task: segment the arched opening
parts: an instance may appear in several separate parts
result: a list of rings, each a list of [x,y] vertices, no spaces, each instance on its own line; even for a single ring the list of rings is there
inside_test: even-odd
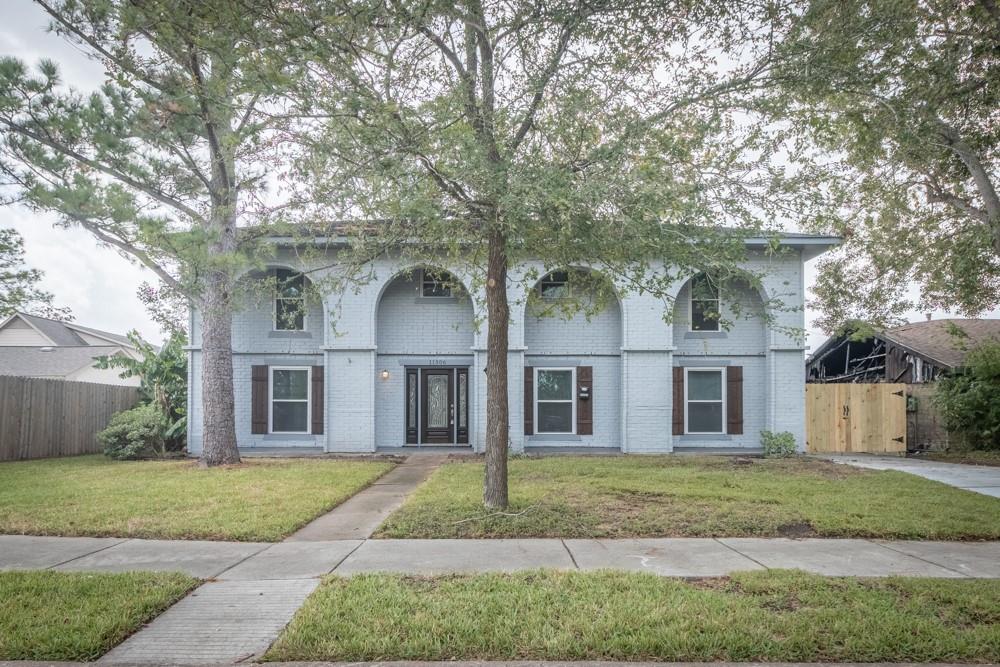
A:
[[[766,346],[766,314],[764,301],[759,290],[745,280],[733,279],[726,281],[715,279],[703,272],[691,277],[678,292],[673,308],[673,344],[678,351],[704,347],[702,341],[711,340],[716,342],[713,347],[737,352],[741,349],[762,352]]]
[[[759,290],[744,279],[717,280],[707,274],[697,274],[686,281],[677,294],[673,309],[673,376],[674,450],[720,447],[758,447],[760,430],[765,428],[767,397],[767,323],[764,300]]]
[[[240,283],[243,289],[242,307],[237,311],[234,330],[234,349],[238,351],[317,351],[323,343],[324,317],[322,299],[307,274],[290,265],[273,265],[266,268],[248,272]],[[246,341],[245,349],[240,334],[244,332],[255,332],[254,340]],[[262,333],[268,342],[261,350],[259,337]],[[288,347],[290,341],[294,341],[292,348]]]
[[[380,294],[375,312],[376,371],[375,410],[376,445],[382,447],[397,447],[403,445],[465,445],[469,444],[472,419],[471,382],[472,350],[474,339],[474,315],[472,301],[465,286],[445,269],[438,267],[416,267],[395,275],[386,283]]]
[[[583,269],[551,271],[540,278],[529,295],[524,315],[525,365],[525,432],[527,447],[570,446],[620,449],[622,415],[621,388],[622,306],[611,285],[598,273]]]

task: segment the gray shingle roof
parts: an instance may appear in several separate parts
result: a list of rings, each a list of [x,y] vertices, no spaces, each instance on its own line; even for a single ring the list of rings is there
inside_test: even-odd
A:
[[[0,375],[39,377],[63,377],[80,369],[92,365],[94,359],[101,356],[112,355],[120,351],[122,347],[110,345],[106,346],[79,345],[75,346],[57,347],[48,348],[47,352],[43,347],[0,346]]]
[[[22,313],[17,313],[20,317],[29,323],[58,346],[73,346],[86,345],[86,342],[64,323],[60,321]]]
[[[968,351],[989,340],[1000,342],[1000,319],[941,319],[907,324],[886,330],[881,336],[921,355],[940,362],[951,368],[961,367]],[[951,333],[954,327],[961,329],[965,336],[955,336]]]
[[[74,346],[87,345],[86,341],[78,335],[77,331],[84,332],[132,347],[126,336],[79,325],[74,323],[69,323],[19,312],[18,315],[35,327],[44,335],[52,340],[55,345],[62,346]]]

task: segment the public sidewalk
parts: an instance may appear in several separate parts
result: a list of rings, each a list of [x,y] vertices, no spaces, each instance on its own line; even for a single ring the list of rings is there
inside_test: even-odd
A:
[[[265,663],[270,667],[961,667],[959,663],[840,663],[834,662],[812,663],[740,662],[684,663],[654,662],[571,661],[471,661],[460,660],[439,662],[421,661],[336,662],[281,662]],[[75,667],[94,663],[51,662],[45,661],[0,661],[0,667]],[[976,667],[997,667],[996,663],[977,663]],[[214,665],[206,664],[201,667],[221,667],[224,663]]]
[[[347,576],[366,572],[391,572],[424,575],[508,571],[543,568],[571,570],[619,569],[682,577],[724,576],[736,571],[777,568],[802,570],[828,576],[902,576],[1000,578],[1000,542],[950,542],[847,539],[715,538],[428,540],[341,540],[312,542],[252,543],[18,536],[0,536],[0,569],[51,569],[65,571],[182,571],[198,578],[225,581],[252,581],[313,579],[331,573]]]
[[[1000,578],[1000,542],[974,543],[845,539],[687,538],[626,539],[376,540],[295,541],[273,544],[93,538],[0,536],[0,569],[51,569],[61,571],[182,571],[208,581],[104,656],[100,663],[144,665],[202,665],[245,662],[263,654],[318,584],[321,576],[331,573],[346,576],[373,571],[428,575],[552,568],[564,570],[618,569],[681,577],[723,576],[736,571],[775,568],[793,568],[830,576],[915,576],[961,578]]]

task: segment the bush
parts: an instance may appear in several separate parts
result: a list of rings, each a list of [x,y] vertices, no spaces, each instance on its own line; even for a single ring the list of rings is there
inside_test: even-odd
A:
[[[115,414],[112,418],[108,426],[97,435],[98,441],[104,448],[104,453],[111,458],[122,460],[144,458],[152,456],[163,456],[166,452],[164,433],[168,427],[167,421],[158,407],[153,404],[146,404]]]
[[[766,430],[762,430],[760,436],[761,443],[765,458],[783,458],[791,456],[796,453],[796,444],[794,435],[788,431],[777,433]]]
[[[988,450],[1000,450],[1000,359],[1000,342],[989,342],[974,348],[967,354],[964,368],[954,374],[940,379],[937,383],[933,400],[940,411],[945,426],[953,435],[957,436],[966,448]]]

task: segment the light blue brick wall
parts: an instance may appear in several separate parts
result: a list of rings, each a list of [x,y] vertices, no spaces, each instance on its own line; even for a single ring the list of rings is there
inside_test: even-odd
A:
[[[699,332],[690,330],[690,281],[679,291],[673,311],[673,344],[677,356],[690,355],[727,354],[742,355],[763,353],[767,344],[767,334],[761,297],[748,286],[731,286],[722,290],[721,297],[723,320],[731,322],[728,329],[720,325],[719,332]],[[739,309],[734,308],[733,303],[738,304]]]
[[[593,416],[593,434],[578,436],[537,435],[528,437],[525,444],[551,446],[565,445],[621,448],[621,357],[622,321],[620,304],[616,301],[608,304],[599,312],[590,314],[580,310],[569,317],[555,312],[540,316],[546,303],[527,306],[524,322],[525,365],[534,367],[589,366],[593,368],[593,394],[591,399]]]
[[[726,338],[686,338],[687,299],[683,282],[677,284],[673,324],[664,320],[664,299],[625,292],[618,307],[596,316],[590,321],[531,318],[520,310],[524,294],[514,266],[509,294],[512,315],[509,356],[510,443],[515,452],[523,446],[523,366],[561,357],[595,368],[595,435],[588,441],[600,446],[619,446],[630,452],[662,452],[693,444],[757,447],[761,428],[791,431],[804,447],[804,352],[801,338],[754,320],[740,320]],[[287,363],[295,359],[326,365],[326,435],[311,439],[331,451],[373,451],[377,445],[399,444],[403,437],[402,357],[415,356],[460,355],[471,362],[470,438],[476,451],[482,451],[485,425],[485,323],[473,327],[470,312],[482,313],[482,293],[473,294],[470,302],[424,303],[416,296],[416,284],[405,278],[393,284],[393,278],[409,267],[390,257],[373,263],[374,280],[348,293],[331,295],[308,316],[309,338],[272,338],[269,304],[243,310],[234,323],[234,370],[238,430],[241,446],[276,446],[284,443],[249,434],[250,387],[249,368],[253,363]],[[744,435],[725,440],[693,442],[672,436],[672,367],[677,364],[723,361],[744,366]],[[794,252],[778,256],[751,253],[746,266],[765,273],[764,288],[767,298],[780,298],[786,306],[771,315],[781,329],[803,328],[803,276],[800,256]],[[190,451],[200,452],[201,435],[199,334],[192,343]],[[384,383],[379,376],[381,368],[390,368],[390,380]],[[752,302],[756,295],[748,292],[737,296]],[[328,321],[336,321],[336,329],[322,329]],[[283,444],[307,444],[302,440]]]
[[[464,294],[446,298],[425,298],[421,296],[421,286],[417,276],[405,275],[394,280],[383,293],[377,310],[376,343],[379,354],[407,354],[418,355],[441,354],[471,354],[474,338],[474,314],[470,297]]]

